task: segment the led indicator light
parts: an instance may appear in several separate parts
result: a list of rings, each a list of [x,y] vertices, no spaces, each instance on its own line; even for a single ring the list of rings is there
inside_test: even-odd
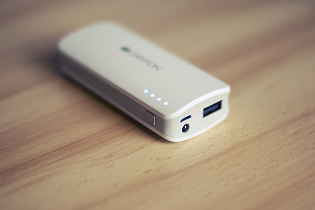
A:
[[[164,104],[166,107],[169,103],[168,102],[164,102]]]
[[[143,93],[148,93],[150,91],[147,89],[143,91],[145,92]]]
[[[161,98],[157,98],[157,101],[161,101],[162,99]]]
[[[154,97],[155,97],[155,94],[153,93],[149,96]]]

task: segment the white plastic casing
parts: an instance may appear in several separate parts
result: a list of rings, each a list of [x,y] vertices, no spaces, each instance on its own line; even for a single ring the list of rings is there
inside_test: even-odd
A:
[[[228,96],[230,89],[228,85],[150,42],[134,32],[114,22],[102,22],[84,28],[74,32],[62,39],[58,45],[58,61],[62,71],[66,74],[120,109],[165,139],[175,142],[179,142],[193,137],[209,129],[224,119],[228,112]],[[207,107],[221,100],[221,108],[208,116],[204,117],[203,110]],[[186,133],[181,130],[185,124],[189,124],[189,129]],[[181,122],[181,120],[190,115],[191,117]]]

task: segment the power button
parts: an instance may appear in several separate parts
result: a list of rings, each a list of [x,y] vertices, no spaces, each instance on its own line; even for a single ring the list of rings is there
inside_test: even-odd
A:
[[[146,118],[148,123],[154,126],[156,125],[156,116],[153,114],[149,112],[147,112]]]

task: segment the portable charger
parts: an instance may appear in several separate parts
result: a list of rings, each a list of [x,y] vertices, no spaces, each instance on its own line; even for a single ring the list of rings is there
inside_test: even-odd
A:
[[[228,115],[228,97],[230,90],[229,86],[205,72],[175,56],[121,25],[113,22],[101,22],[78,30],[64,37],[58,44],[58,62],[63,72],[98,95],[123,111],[162,137],[173,142],[180,142],[193,137],[209,129],[223,120]]]

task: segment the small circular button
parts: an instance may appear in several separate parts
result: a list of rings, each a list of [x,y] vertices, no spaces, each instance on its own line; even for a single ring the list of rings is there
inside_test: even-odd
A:
[[[185,124],[182,128],[182,132],[185,133],[189,130],[190,127],[189,124]]]

